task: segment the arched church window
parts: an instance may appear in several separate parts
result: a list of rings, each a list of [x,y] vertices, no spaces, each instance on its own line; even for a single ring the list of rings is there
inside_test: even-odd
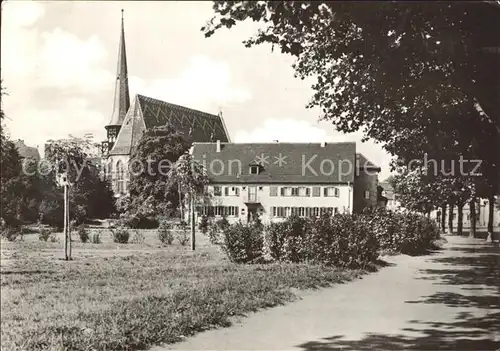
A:
[[[120,159],[116,164],[116,188],[118,193],[120,194],[124,193],[124,166],[122,161]]]

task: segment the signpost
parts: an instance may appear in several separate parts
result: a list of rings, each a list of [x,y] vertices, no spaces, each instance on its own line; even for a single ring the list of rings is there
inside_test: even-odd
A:
[[[64,217],[63,221],[64,231],[63,229],[64,235],[65,259],[66,260],[71,260],[71,240],[69,216],[69,187],[67,179],[67,175],[63,175],[64,200]]]

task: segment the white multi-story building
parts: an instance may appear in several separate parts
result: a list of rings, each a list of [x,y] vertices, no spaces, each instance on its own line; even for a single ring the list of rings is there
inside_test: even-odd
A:
[[[355,143],[223,143],[193,143],[192,156],[205,167],[210,178],[210,184],[207,188],[209,202],[202,206],[198,206],[198,215],[226,216],[229,221],[248,220],[257,215],[265,222],[283,219],[293,214],[304,217],[317,216],[323,213],[360,212],[364,207],[377,206],[377,173],[381,170],[361,155],[356,155]]]

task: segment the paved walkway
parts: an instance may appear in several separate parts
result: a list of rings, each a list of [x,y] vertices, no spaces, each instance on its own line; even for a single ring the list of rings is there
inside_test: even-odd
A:
[[[156,350],[351,350],[500,350],[500,248],[484,244],[484,240],[463,238],[450,236],[445,250],[431,255],[418,257],[398,256],[387,259],[392,265],[354,282],[307,293],[299,301],[253,314],[231,327],[203,332],[179,344],[153,348]]]

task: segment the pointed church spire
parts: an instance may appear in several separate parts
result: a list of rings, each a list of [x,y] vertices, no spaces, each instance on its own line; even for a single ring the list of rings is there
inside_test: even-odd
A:
[[[115,93],[114,97],[113,110],[109,126],[120,126],[123,124],[124,118],[129,108],[130,104],[127,65],[126,52],[124,28],[124,21],[123,14],[124,10],[122,8],[121,27],[121,31],[119,47],[117,69],[117,74],[115,86]]]

